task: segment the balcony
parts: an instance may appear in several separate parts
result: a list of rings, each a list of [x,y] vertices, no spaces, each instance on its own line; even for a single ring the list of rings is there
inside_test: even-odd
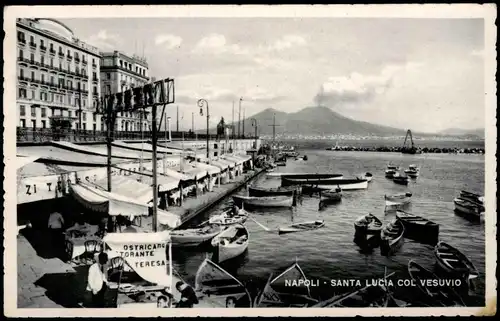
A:
[[[64,53],[60,51],[58,54],[59,54],[59,57],[64,58],[65,54]]]
[[[80,62],[80,58],[79,57],[75,57],[75,63],[79,63]]]
[[[70,61],[73,59],[73,55],[72,57],[69,53],[68,55],[66,55],[67,60]]]
[[[56,53],[57,52],[53,49],[50,49],[49,52],[50,54],[55,55]]]
[[[18,43],[24,45],[26,44],[26,39],[18,39]]]
[[[93,63],[92,62],[92,67],[95,68],[97,67],[97,64]]]
[[[82,63],[83,65],[87,65],[87,60],[86,59],[82,59]]]
[[[42,45],[41,44],[40,49],[42,52],[46,52],[47,48],[48,47],[46,47]]]
[[[36,48],[37,47],[36,43],[32,42],[30,42],[29,45],[31,48]]]
[[[94,82],[98,82],[100,80],[96,77],[92,77],[92,81]]]

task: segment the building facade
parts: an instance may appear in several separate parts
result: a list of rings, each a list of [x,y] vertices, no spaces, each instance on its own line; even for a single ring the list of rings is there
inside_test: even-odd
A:
[[[144,86],[149,80],[149,71],[147,61],[143,58],[136,56],[130,56],[118,51],[101,53],[100,76],[100,85],[102,94],[106,95],[124,91],[136,87]],[[150,130],[151,126],[151,122],[149,113],[143,110],[130,112],[120,112],[117,116],[115,127],[115,131],[138,132],[142,130]]]
[[[22,128],[50,128],[50,117],[64,117],[72,120],[71,129],[96,130],[104,130],[104,125],[101,115],[94,114],[96,105],[100,98],[99,74],[101,57],[98,48],[89,45],[81,41],[74,35],[73,31],[62,23],[52,19],[18,19],[16,23],[17,31],[17,112],[18,126]]]

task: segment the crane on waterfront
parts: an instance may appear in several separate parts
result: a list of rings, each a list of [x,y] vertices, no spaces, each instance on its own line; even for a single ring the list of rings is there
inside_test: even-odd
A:
[[[404,154],[415,154],[417,153],[417,149],[415,146],[413,139],[412,134],[410,129],[408,129],[406,135],[403,146],[401,152]],[[409,137],[409,141],[408,144],[412,143],[411,144],[410,146],[407,146],[407,142]]]

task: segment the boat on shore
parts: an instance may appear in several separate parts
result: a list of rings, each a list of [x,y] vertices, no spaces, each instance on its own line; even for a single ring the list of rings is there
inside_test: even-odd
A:
[[[232,197],[235,204],[240,207],[244,206],[247,207],[290,207],[294,206],[294,202],[295,196],[271,196],[257,197],[238,195],[233,195]]]
[[[462,299],[453,288],[454,287],[444,285],[444,286],[439,285],[439,278],[435,274],[421,266],[413,260],[410,260],[408,264],[408,271],[411,278],[415,283],[423,295],[428,299],[429,303],[436,304],[446,307],[463,307],[465,305]],[[434,286],[433,282],[429,285],[427,280],[437,281],[437,286]]]
[[[473,282],[478,278],[479,274],[477,269],[469,258],[459,250],[445,242],[441,241],[435,247],[434,252],[436,259],[437,266],[445,273],[454,276],[460,277],[466,284],[469,289],[474,289],[474,285]]]
[[[249,242],[249,233],[245,226],[241,224],[237,224],[229,227],[212,239],[211,244],[214,248],[214,252],[213,259],[219,263],[223,262],[236,257],[242,254],[247,250]]]
[[[325,226],[324,220],[317,220],[315,221],[310,221],[291,224],[285,227],[279,227],[278,230],[278,234],[284,234],[291,233],[300,232],[318,229]]]
[[[409,165],[408,169],[405,169],[404,171],[406,175],[412,178],[415,178],[419,176],[419,172],[420,170],[416,165],[412,164],[410,165]]]
[[[295,263],[276,277],[271,274],[264,288],[255,298],[254,303],[254,307],[310,307],[319,302],[311,297],[308,279],[298,264],[299,263]]]
[[[223,308],[228,306],[228,302],[234,302],[235,307],[252,307],[252,299],[246,287],[237,279],[218,265],[209,259],[205,259],[198,269],[195,279],[195,290],[201,302],[210,301],[212,307],[219,307]]]
[[[272,196],[293,196],[294,192],[295,192],[299,189],[298,188],[294,186],[283,187],[269,188],[261,187],[249,186],[248,189],[249,196],[255,197]]]
[[[403,223],[405,229],[404,236],[411,239],[424,242],[430,244],[437,244],[439,237],[439,230],[440,226],[436,223],[420,216],[415,215],[407,212],[398,210],[396,213],[396,217]]]
[[[179,230],[175,230],[171,231],[171,238],[173,246],[198,246],[211,240],[221,232],[225,229],[223,226],[216,224],[208,224],[208,225],[201,227],[196,228]]]
[[[386,224],[382,229],[380,239],[381,237],[380,245],[381,255],[386,256],[393,254],[394,252],[398,250],[404,241],[404,237],[403,237],[405,230],[403,223],[399,219],[395,219]]]
[[[402,193],[390,195],[384,195],[385,203],[386,206],[396,206],[409,204],[411,201],[412,193],[410,192],[405,192],[407,193]]]
[[[237,214],[236,212],[235,214],[233,209],[229,209],[218,215],[212,216],[209,220],[209,224],[229,225],[238,224],[242,224],[247,221],[248,216],[246,212],[242,209],[238,209]]]
[[[472,202],[468,200],[460,198],[455,198],[454,201],[455,207],[455,211],[474,217],[479,219],[484,211],[484,207],[483,207]]]
[[[397,173],[393,175],[393,179],[392,177],[394,183],[402,185],[408,185],[409,181],[409,180],[408,176],[403,176],[398,173]]]
[[[281,177],[282,186],[288,186],[299,185],[312,187],[321,189],[330,190],[335,186],[339,187],[343,190],[357,190],[364,189],[368,188],[368,180],[360,178],[347,179],[343,178],[339,179],[313,179],[299,178],[295,178]]]
[[[372,214],[370,212],[369,214],[361,216],[354,221],[355,233],[372,234],[380,234],[383,225],[382,221]]]

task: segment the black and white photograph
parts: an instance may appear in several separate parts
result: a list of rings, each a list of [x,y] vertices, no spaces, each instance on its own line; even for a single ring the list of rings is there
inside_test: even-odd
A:
[[[175,316],[478,315],[496,313],[496,48],[495,5],[467,5],[189,6],[87,6],[7,7],[4,13],[4,156],[5,314],[12,316]]]

